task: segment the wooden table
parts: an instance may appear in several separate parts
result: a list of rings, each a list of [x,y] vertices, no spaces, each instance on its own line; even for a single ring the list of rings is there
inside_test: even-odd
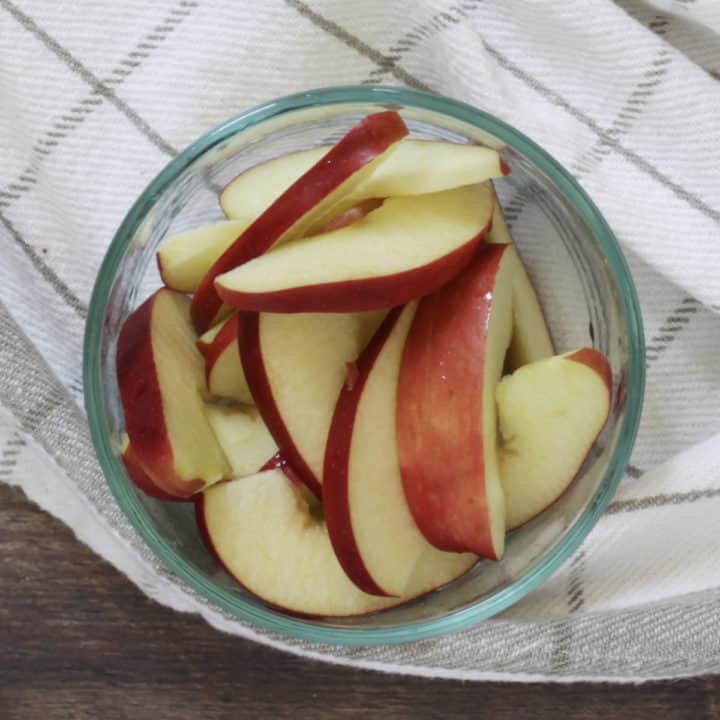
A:
[[[180,615],[151,601],[122,576],[75,540],[70,530],[27,502],[19,491],[0,485],[0,719],[5,720],[166,720],[237,718],[386,718],[462,718],[467,717],[557,719],[603,718],[708,720],[720,717],[720,677],[647,684],[640,687],[579,685],[484,684],[390,676],[303,660],[214,631],[197,617]]]

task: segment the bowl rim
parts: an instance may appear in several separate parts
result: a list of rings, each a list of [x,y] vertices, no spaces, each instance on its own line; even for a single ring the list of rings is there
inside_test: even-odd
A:
[[[133,204],[116,233],[102,263],[91,297],[85,331],[83,366],[85,404],[92,440],[106,479],[119,506],[149,548],[171,572],[217,608],[255,626],[301,640],[355,646],[405,643],[457,632],[490,617],[511,606],[544,582],[580,545],[605,510],[616,491],[633,448],[641,413],[645,383],[644,338],[640,306],[628,266],[616,239],[599,210],[580,185],[558,161],[522,133],[488,113],[442,95],[400,87],[353,85],[304,91],[264,103],[227,120],[196,140],[169,162]],[[117,266],[145,216],[170,183],[207,151],[237,134],[281,114],[312,107],[361,103],[404,106],[432,111],[469,124],[487,132],[516,149],[543,171],[581,215],[606,257],[620,293],[622,308],[628,329],[628,394],[618,442],[596,493],[565,534],[525,575],[479,602],[436,618],[382,628],[342,628],[322,625],[263,608],[229,594],[195,570],[153,527],[140,503],[131,492],[111,442],[105,420],[99,346],[104,319]]]

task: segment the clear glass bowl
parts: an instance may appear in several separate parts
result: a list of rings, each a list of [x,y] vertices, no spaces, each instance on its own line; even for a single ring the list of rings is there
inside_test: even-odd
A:
[[[244,113],[209,132],[185,150],[163,170],[134,204],[115,236],[101,268],[92,297],[85,338],[84,369],[86,409],[98,456],[116,501],[148,545],[175,574],[217,606],[246,621],[280,633],[319,642],[365,645],[413,641],[456,631],[500,612],[540,585],[569,557],[591,530],[612,497],[628,461],[638,425],[644,388],[644,352],[640,310],[631,277],[615,238],[596,207],[566,170],[531,140],[489,114],[440,96],[399,88],[361,86],[324,89],[285,97]],[[222,218],[217,191],[241,171],[274,156],[337,140],[364,115],[390,107],[400,110],[413,137],[486,144],[501,150],[513,173],[496,183],[516,240],[541,297],[558,352],[589,344],[607,354],[612,368],[614,401],[608,423],[577,478],[560,500],[533,521],[509,535],[505,557],[501,563],[482,561],[464,577],[424,597],[394,609],[355,618],[301,619],[287,615],[246,592],[221,567],[200,541],[190,504],[158,502],[136,490],[119,458],[118,439],[125,427],[115,372],[116,341],[126,316],[160,284],[153,254],[168,234]]]

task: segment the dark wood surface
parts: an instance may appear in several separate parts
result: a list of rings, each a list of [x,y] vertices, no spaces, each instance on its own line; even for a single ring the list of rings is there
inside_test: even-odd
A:
[[[637,686],[486,684],[398,677],[304,661],[215,631],[196,617],[180,615],[147,599],[130,582],[76,541],[68,529],[27,502],[19,491],[0,485],[0,719],[5,720],[137,720],[247,718],[449,718],[462,717],[579,719],[604,718],[711,720],[720,717],[720,676]]]

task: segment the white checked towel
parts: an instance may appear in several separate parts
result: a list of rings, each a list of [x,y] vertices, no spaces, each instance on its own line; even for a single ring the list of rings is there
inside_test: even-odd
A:
[[[513,0],[357,0],[259,0],[253,3],[200,0],[47,3],[43,0],[0,0],[0,455],[0,480],[22,487],[30,498],[65,522],[88,544],[158,601],[181,611],[199,613],[216,628],[305,656],[393,672],[471,679],[637,681],[720,671],[720,75],[720,4],[715,0],[572,0],[554,3]],[[83,327],[94,277],[111,237],[134,198],[176,152],[219,121],[262,101],[303,89],[349,83],[403,84],[437,91],[486,109],[525,132],[571,169],[598,204],[621,241],[638,285],[646,325],[648,389],[639,441],[618,498],[573,559],[543,587],[500,616],[458,635],[401,647],[346,649],[294,642],[253,629],[223,615],[168,574],[144,547],[114,504],[95,461],[81,409],[81,347]]]

